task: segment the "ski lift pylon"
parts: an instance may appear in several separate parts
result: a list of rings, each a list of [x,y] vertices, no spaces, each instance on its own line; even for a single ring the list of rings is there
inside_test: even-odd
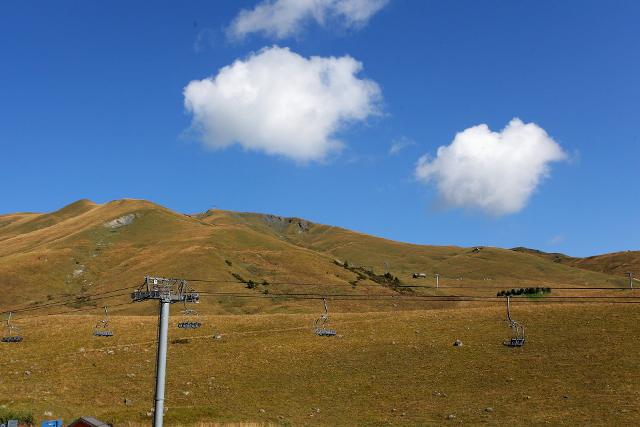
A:
[[[336,336],[336,331],[332,329],[328,329],[327,325],[329,321],[328,307],[327,302],[325,298],[323,298],[324,312],[314,323],[314,331],[316,335],[321,336]]]
[[[13,312],[9,312],[5,325],[5,329],[7,330],[7,334],[3,336],[0,340],[1,342],[10,343],[15,343],[20,342],[24,339],[20,334],[14,333],[14,331],[18,332],[19,328],[11,323],[12,313]]]
[[[510,309],[510,296],[507,296],[507,319],[513,331],[513,335],[510,339],[503,342],[504,345],[510,347],[522,347],[525,343],[525,327],[511,318]]]
[[[104,319],[99,321],[94,328],[93,335],[100,337],[110,337],[114,335],[112,331],[108,329],[109,323],[108,309],[107,306],[104,306],[104,311],[105,315]]]

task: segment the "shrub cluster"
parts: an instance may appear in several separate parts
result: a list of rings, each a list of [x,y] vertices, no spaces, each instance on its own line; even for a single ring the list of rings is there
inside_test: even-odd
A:
[[[399,286],[400,285],[400,281],[398,277],[392,275],[391,273],[387,272],[386,272],[383,277],[386,279],[387,283],[390,283],[395,286]]]
[[[530,287],[526,288],[522,288],[498,291],[497,296],[502,297],[518,295],[535,295],[546,294],[551,292],[551,288],[545,287]]]
[[[354,288],[360,280],[370,280],[383,286],[389,287],[398,292],[405,293],[414,293],[411,288],[402,286],[401,280],[396,276],[388,272],[381,274],[377,274],[371,269],[351,264],[347,261],[342,262],[334,259],[334,263],[341,266],[357,275],[357,279],[349,282]]]
[[[255,289],[259,286],[261,285],[264,287],[265,287],[269,286],[269,282],[265,280],[264,279],[261,283],[253,281],[254,280],[246,280],[248,281],[244,281],[245,285],[246,288],[251,289]],[[267,293],[269,292],[265,292],[263,293]],[[265,289],[264,289],[265,291],[267,290]]]
[[[6,424],[10,420],[18,420],[20,424],[25,425],[34,425],[34,419],[33,414],[29,412],[15,411],[4,407],[0,407],[0,424]]]

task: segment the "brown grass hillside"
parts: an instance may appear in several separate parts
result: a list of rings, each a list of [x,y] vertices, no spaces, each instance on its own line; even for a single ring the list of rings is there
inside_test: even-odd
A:
[[[537,250],[520,247],[512,249],[515,251],[535,255],[554,262],[587,270],[619,276],[626,276],[628,272],[634,273],[634,277],[640,277],[640,251],[626,251],[597,255],[581,258],[572,257],[558,253],[548,253]]]
[[[8,414],[32,415],[35,421],[58,416],[66,420],[90,414],[118,426],[148,426],[153,399],[157,317],[157,302],[130,303],[130,292],[147,275],[186,278],[202,295],[197,318],[204,326],[197,330],[178,330],[176,323],[187,319],[178,303],[171,310],[166,426],[246,425],[416,425],[456,424],[523,425],[635,425],[640,423],[638,369],[638,291],[625,290],[626,278],[560,263],[542,254],[488,247],[425,246],[406,244],[296,218],[216,210],[194,215],[180,214],[144,200],[121,200],[100,204],[82,200],[50,214],[23,213],[0,216],[0,312],[20,308],[13,320],[25,340],[17,344],[0,343],[0,419]],[[527,342],[524,348],[510,349],[501,344],[511,333],[505,319],[504,301],[487,301],[497,290],[537,286],[554,288],[551,295],[515,297],[512,316],[527,327]],[[321,300],[280,296],[291,293],[328,297],[335,338],[316,337],[310,328],[322,309]],[[112,338],[92,337],[93,326],[102,318],[101,305],[110,305]],[[399,280],[392,287],[382,275],[386,271]],[[573,305],[555,298],[578,295]],[[440,274],[440,289],[433,289],[435,272]],[[427,279],[412,279],[413,272],[425,272]],[[455,339],[463,340],[463,347],[452,347]],[[591,298],[609,296],[608,304]]]
[[[362,295],[379,294],[392,295],[396,292],[336,263],[335,259],[381,274],[387,270],[406,284],[434,285],[432,275],[439,272],[442,286],[456,286],[456,295],[494,295],[498,289],[534,286],[626,286],[625,279],[553,262],[532,254],[491,247],[469,248],[450,246],[424,246],[401,243],[299,219],[215,210],[197,215],[180,214],[147,201],[126,199],[100,204],[82,200],[50,214],[16,214],[0,216],[0,310],[74,298],[132,286],[140,283],[145,275],[206,279],[214,282],[191,282],[199,291],[240,293],[266,298],[209,298],[199,307],[203,313],[222,314],[297,312],[316,312],[318,303],[267,297],[279,293],[301,292],[302,287],[277,283],[306,283],[304,291],[321,294],[346,293]],[[112,305],[128,301],[127,291],[102,301],[73,301],[68,305],[74,307]],[[385,308],[374,302],[354,303],[353,310],[366,311]],[[427,295],[452,293],[444,290],[416,289],[415,294]],[[238,280],[275,283],[249,289]],[[138,306],[123,307],[126,314],[146,313]],[[410,277],[413,272],[425,272],[429,278],[416,281]]]
[[[573,266],[594,271],[598,271],[616,275],[624,276],[629,272],[633,272],[635,277],[640,277],[640,251],[625,251],[589,257],[576,260],[573,264]]]

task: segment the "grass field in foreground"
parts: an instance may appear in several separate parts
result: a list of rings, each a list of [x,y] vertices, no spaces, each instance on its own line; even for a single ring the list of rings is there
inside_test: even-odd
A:
[[[640,307],[632,304],[514,305],[513,316],[527,327],[527,345],[521,349],[504,348],[501,341],[510,335],[501,306],[444,310],[335,314],[331,319],[340,336],[335,338],[318,338],[310,331],[313,315],[199,316],[204,325],[200,330],[186,331],[175,328],[177,315],[171,321],[167,387],[167,425],[193,425],[199,421],[291,425],[420,425],[442,423],[640,425],[640,370],[638,330]],[[157,318],[151,317],[115,317],[112,322],[114,338],[102,339],[90,336],[95,317],[73,316],[23,320],[24,343],[0,346],[0,404],[12,409],[32,411],[37,421],[47,411],[68,421],[74,416],[89,415],[120,425],[148,423],[152,404]],[[452,347],[455,338],[463,341],[463,347]],[[212,340],[213,333],[222,333],[222,339]]]

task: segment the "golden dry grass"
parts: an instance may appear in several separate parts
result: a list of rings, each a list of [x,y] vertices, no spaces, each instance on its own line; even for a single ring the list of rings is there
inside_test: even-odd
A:
[[[640,386],[637,331],[640,314],[636,305],[590,304],[515,304],[514,317],[528,326],[528,341],[524,349],[507,349],[501,343],[509,334],[501,305],[482,303],[331,300],[332,320],[341,337],[320,339],[311,333],[311,323],[321,310],[320,302],[275,298],[238,298],[204,295],[199,309],[204,327],[196,332],[171,328],[166,421],[171,426],[247,425],[425,425],[447,423],[481,424],[640,425]],[[320,283],[312,286],[270,284],[270,293],[295,292],[392,295],[396,292],[365,279],[350,288],[357,275],[333,262],[335,258],[382,272],[385,264],[406,283],[434,284],[432,280],[413,281],[412,272],[440,273],[442,289],[415,289],[415,295],[494,296],[497,290],[524,287],[625,287],[626,279],[562,264],[540,255],[487,247],[480,250],[450,246],[419,246],[390,241],[334,227],[244,213],[213,211],[200,215],[182,215],[143,200],[122,200],[99,205],[83,200],[50,214],[17,214],[0,216],[0,310],[136,285],[146,275],[233,280],[232,273],[254,281]],[[0,344],[0,404],[12,409],[32,411],[38,420],[46,410],[66,419],[88,414],[121,425],[148,425],[153,396],[156,326],[154,303],[131,304],[113,309],[112,327],[117,336],[105,340],[91,336],[92,327],[100,317],[100,305],[130,301],[127,291],[113,298],[93,302],[88,316],[30,317],[71,308],[63,305],[46,310],[19,313],[15,319],[26,339],[18,345]],[[201,292],[238,292],[248,296],[264,296],[261,289],[246,289],[242,283],[191,283]],[[640,295],[620,290],[554,290],[553,295]],[[105,228],[104,223],[132,212],[137,217],[132,224],[116,229]],[[172,325],[178,321],[180,307],[173,307]],[[463,340],[463,348],[451,347],[456,338]],[[618,261],[609,257],[607,267]],[[222,340],[211,338],[221,332]]]
[[[274,426],[277,424],[269,423],[246,423],[242,422],[238,423],[227,423],[205,422],[196,422],[196,423],[188,425],[188,427],[269,427]],[[147,427],[150,423],[138,423],[126,422],[121,425],[127,427]],[[187,427],[187,425],[180,424],[176,424],[175,427]]]
[[[636,339],[640,314],[636,305],[587,304],[575,305],[515,305],[512,315],[528,327],[528,342],[523,349],[509,349],[500,344],[509,334],[502,306],[441,310],[335,314],[332,319],[340,338],[320,338],[310,333],[311,315],[200,316],[205,326],[196,332],[171,328],[167,388],[167,425],[195,425],[199,422],[292,425],[422,425],[446,423],[518,425],[636,425],[640,423],[640,362],[637,357],[640,341]],[[0,403],[15,409],[32,410],[38,419],[47,410],[67,420],[78,415],[92,415],[118,425],[149,422],[146,414],[152,406],[156,318],[150,317],[115,317],[112,327],[117,336],[107,340],[90,336],[94,317],[62,316],[23,321],[24,343],[0,346]],[[453,348],[455,338],[463,341],[463,347]],[[220,341],[211,338],[218,332],[224,336]],[[124,398],[133,400],[131,406],[124,405]]]
[[[623,278],[566,266],[535,255],[488,247],[476,252],[469,248],[450,246],[424,246],[401,243],[324,225],[310,224],[303,231],[299,225],[301,220],[269,220],[265,215],[218,211],[213,211],[200,215],[183,215],[146,201],[138,200],[120,200],[100,205],[85,200],[77,202],[51,214],[21,214],[0,216],[0,310],[40,303],[65,296],[89,295],[140,283],[145,275],[223,280],[235,280],[232,274],[257,281],[319,283],[329,285],[345,285],[347,289],[328,286],[306,287],[276,285],[269,288],[272,293],[309,291],[322,293],[349,292],[363,295],[389,292],[369,280],[361,281],[358,289],[350,291],[349,286],[358,276],[332,262],[337,258],[383,273],[386,262],[391,272],[406,283],[433,284],[432,273],[439,272],[442,286],[468,286],[455,292],[461,295],[494,295],[498,289],[534,286],[627,286]],[[200,310],[209,314],[234,314],[311,312],[312,304],[288,300],[220,298],[204,300]],[[249,290],[239,283],[194,283],[198,290],[212,292],[237,292],[256,295],[265,289]],[[127,214],[137,215],[132,224],[116,229],[105,228],[105,223]],[[360,311],[383,309],[378,303],[361,302],[349,308]],[[127,295],[95,303],[111,305],[127,300]],[[415,271],[428,273],[429,279],[416,281],[410,277]],[[138,306],[126,307],[128,314],[145,314],[144,310]]]
[[[628,272],[632,272],[636,277],[640,276],[640,251],[636,250],[634,251],[630,250],[591,256],[584,258],[578,258],[556,253],[548,253],[536,250],[521,247],[513,249],[516,251],[534,255],[566,265],[592,271],[601,272],[617,276],[625,277]]]

